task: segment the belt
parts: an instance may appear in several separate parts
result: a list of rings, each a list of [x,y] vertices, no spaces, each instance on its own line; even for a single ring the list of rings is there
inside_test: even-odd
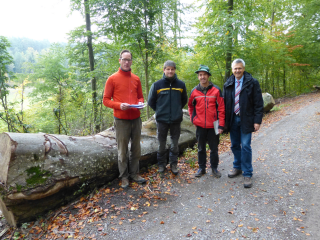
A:
[[[240,117],[240,112],[237,114],[234,113],[234,115]]]

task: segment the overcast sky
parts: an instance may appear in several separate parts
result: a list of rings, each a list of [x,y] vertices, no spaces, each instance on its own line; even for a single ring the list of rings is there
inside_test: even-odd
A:
[[[79,12],[74,12],[70,15],[70,0],[0,0],[0,36],[11,37],[25,37],[37,40],[41,40],[48,39],[51,43],[56,42],[67,42],[67,33],[79,26],[85,24],[85,21]],[[199,12],[195,12],[184,15],[184,21],[187,22],[191,20],[194,21],[195,16],[199,16]],[[195,0],[181,0],[182,3],[191,3]],[[184,36],[193,35],[192,31],[184,32]],[[191,39],[185,41],[189,42]]]
[[[67,42],[67,37],[66,33],[85,23],[85,22],[80,13],[76,12],[70,15],[70,0],[0,0],[0,7],[1,11],[0,16],[0,36],[11,37],[25,37],[38,40],[48,39],[51,42]]]

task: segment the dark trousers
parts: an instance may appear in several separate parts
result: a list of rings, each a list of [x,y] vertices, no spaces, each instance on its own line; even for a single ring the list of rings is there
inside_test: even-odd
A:
[[[178,143],[180,135],[181,129],[181,123],[173,123],[169,124],[160,122],[157,122],[157,135],[158,139],[159,147],[157,154],[158,165],[160,166],[164,166],[165,167],[167,165],[166,146],[168,132],[170,129],[171,147],[170,145],[169,156],[169,161],[170,165],[177,164],[178,160],[179,150]]]
[[[203,170],[207,169],[206,168],[206,143],[208,143],[210,150],[210,160],[211,168],[217,168],[219,163],[218,149],[219,139],[219,135],[216,135],[215,132],[214,128],[204,128],[197,126],[196,131],[196,135],[198,143],[198,160],[199,168]]]

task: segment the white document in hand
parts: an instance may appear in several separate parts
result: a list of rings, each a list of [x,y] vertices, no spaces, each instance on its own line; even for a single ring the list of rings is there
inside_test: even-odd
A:
[[[217,120],[213,122],[215,133],[217,136],[219,134],[219,130],[218,132],[219,126],[219,120]]]

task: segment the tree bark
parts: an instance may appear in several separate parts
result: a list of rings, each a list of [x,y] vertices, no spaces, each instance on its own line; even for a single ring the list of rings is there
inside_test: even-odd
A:
[[[174,36],[174,45],[176,49],[178,46],[178,34],[177,32],[179,31],[178,16],[178,0],[174,0],[173,3],[173,12],[174,28],[173,32]]]
[[[117,178],[119,174],[118,170],[117,149],[114,129],[112,128],[92,136],[82,137],[76,137],[63,135],[16,133],[4,133],[0,135],[0,209],[11,226],[35,219],[39,215],[73,200],[88,191],[101,186]],[[154,118],[143,123],[141,139],[141,148],[140,169],[147,169],[148,165],[157,163],[156,155],[158,147],[156,124]],[[196,143],[195,130],[187,115],[181,125],[181,133],[179,143],[180,153],[187,147],[191,147]]]
[[[226,68],[224,81],[227,81],[231,74],[231,69],[232,51],[232,46],[233,26],[231,21],[230,24],[228,26],[229,32],[227,38],[227,44],[226,61]],[[234,0],[228,0],[228,8],[229,18],[232,19],[233,1]]]
[[[91,22],[90,17],[90,9],[89,5],[88,0],[84,0],[85,14],[86,23],[87,41],[89,56],[90,71],[93,72],[94,70],[94,56],[92,42]],[[97,94],[96,79],[93,75],[91,82],[92,95],[93,111],[93,116],[94,132],[96,133],[100,131],[100,126],[97,122],[98,111],[97,102]]]
[[[147,10],[149,6],[146,6],[147,3],[145,1],[144,5],[145,9],[144,10],[144,17],[145,31],[144,35],[145,51],[145,59],[144,63],[145,75],[145,83],[146,99],[148,98],[149,92],[149,68],[148,70],[149,64],[149,58],[148,53],[149,55],[148,32],[148,25],[147,14]],[[146,110],[147,118],[151,117],[150,116],[149,105],[148,107],[148,104]]]
[[[287,94],[286,87],[286,68],[284,64],[283,69],[283,92],[285,96]]]

